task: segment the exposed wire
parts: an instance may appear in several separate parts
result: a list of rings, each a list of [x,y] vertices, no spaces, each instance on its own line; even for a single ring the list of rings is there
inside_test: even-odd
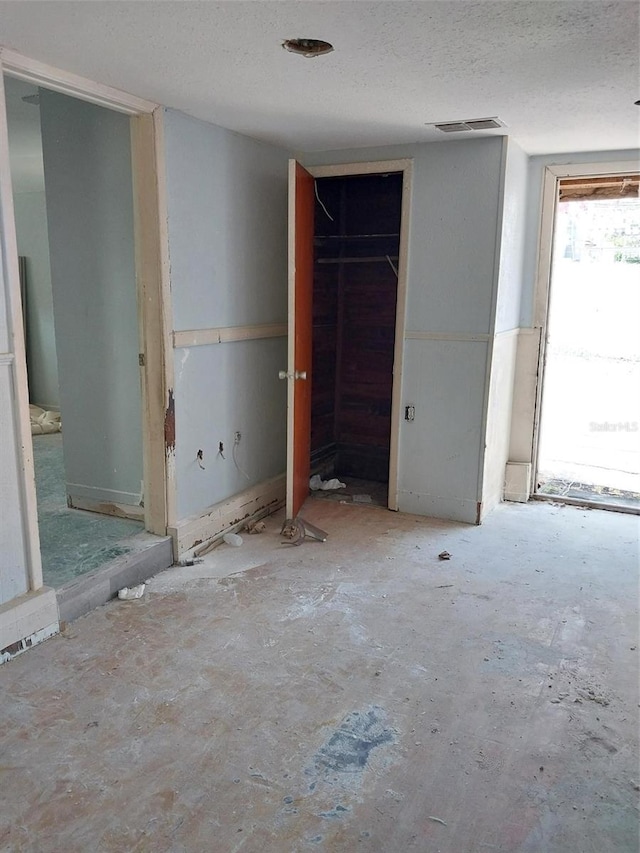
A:
[[[237,460],[236,454],[236,450],[239,443],[239,441],[235,440],[233,445],[232,452],[232,457],[234,464],[237,469],[246,479],[250,481],[250,476],[242,469]]]
[[[395,266],[389,255],[385,255],[386,258],[394,272],[396,276],[397,279],[398,277],[398,270]]]
[[[318,181],[314,181],[314,186],[315,196],[318,202],[322,208],[328,218],[333,222],[334,218],[328,211],[326,207],[320,198],[318,193],[317,182]]]

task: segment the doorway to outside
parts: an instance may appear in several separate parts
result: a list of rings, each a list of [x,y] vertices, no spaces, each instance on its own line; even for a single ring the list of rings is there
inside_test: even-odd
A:
[[[637,175],[607,177],[560,179],[555,221],[538,448],[536,484],[538,497],[549,496],[640,512],[640,335],[638,324],[640,313],[640,205]]]
[[[317,178],[315,182],[315,202],[311,417],[311,489],[316,498],[388,507],[395,340],[403,182],[402,172]]]

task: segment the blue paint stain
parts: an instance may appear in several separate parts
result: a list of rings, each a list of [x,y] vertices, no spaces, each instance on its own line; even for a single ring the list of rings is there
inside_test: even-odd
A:
[[[345,816],[347,812],[351,811],[350,807],[346,807],[338,804],[332,810],[325,812],[320,812],[319,816],[326,819],[339,819]]]
[[[372,706],[364,712],[354,711],[345,718],[337,730],[332,733],[315,755],[313,770],[306,770],[309,775],[314,772],[323,774],[326,779],[330,774],[359,773],[365,769],[372,751],[376,748],[392,742],[394,738],[394,732],[386,726],[384,710],[377,706]],[[337,781],[338,775],[332,778]]]

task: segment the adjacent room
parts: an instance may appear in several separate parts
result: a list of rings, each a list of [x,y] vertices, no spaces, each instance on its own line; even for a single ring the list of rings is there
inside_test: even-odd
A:
[[[129,118],[109,110],[5,75],[9,145],[20,275],[43,580],[61,594],[78,578],[127,555],[136,557],[150,543],[144,535],[144,514],[141,402]]]

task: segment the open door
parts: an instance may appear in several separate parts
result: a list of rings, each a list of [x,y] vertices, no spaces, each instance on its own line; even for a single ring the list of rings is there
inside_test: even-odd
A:
[[[289,160],[288,308],[288,358],[287,371],[279,374],[288,384],[287,464],[286,519],[295,520],[309,492],[310,462],[312,335],[313,261],[314,214],[315,194],[314,179],[296,160]]]

